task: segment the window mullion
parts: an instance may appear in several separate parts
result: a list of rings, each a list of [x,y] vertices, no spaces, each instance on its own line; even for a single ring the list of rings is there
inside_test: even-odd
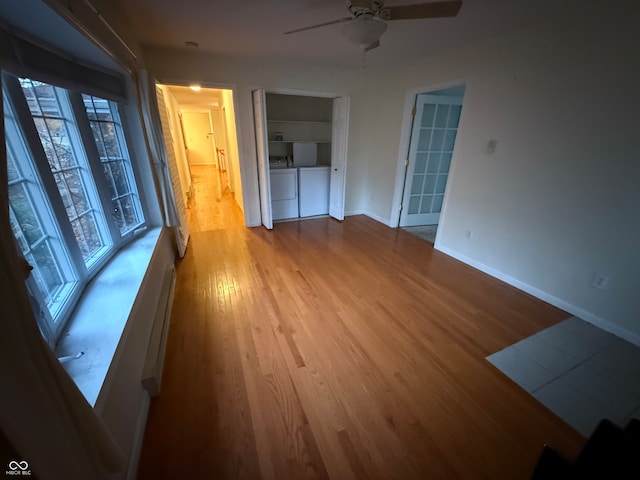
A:
[[[98,215],[92,215],[104,248],[112,249],[119,237],[113,235],[108,215],[109,209],[105,210],[102,198],[102,191],[101,176],[99,170],[97,176],[92,160],[93,155],[90,151],[94,143],[86,141],[86,136],[83,132],[84,127],[88,125],[88,119],[78,114],[78,109],[73,105],[77,98],[81,98],[79,94],[56,87],[56,96],[64,98],[60,103],[60,107],[65,118],[73,120],[73,128],[69,128],[67,133],[72,139],[72,146],[79,164],[79,170],[83,179],[86,194],[90,203]],[[92,270],[100,267],[108,257],[100,253],[100,259],[88,268]],[[86,164],[82,165],[81,159],[85,160]],[[97,207],[102,211],[96,211]]]
[[[100,202],[109,231],[114,245],[121,243],[121,238],[119,230],[113,219],[111,213],[113,209],[108,186],[104,173],[98,150],[96,146],[88,117],[80,94],[73,92],[68,92],[72,110],[74,115],[92,174],[94,181],[95,181]]]
[[[137,162],[130,161],[132,179],[135,183],[137,187],[137,194],[131,193],[136,195],[138,201],[134,203],[139,218],[144,218],[144,214],[143,211],[147,209],[146,200],[146,196],[144,193],[144,187],[143,182],[139,182],[136,180],[140,178],[139,166]],[[122,128],[118,135],[122,135],[122,140],[130,160],[135,158],[135,154],[132,149],[133,142],[129,142],[127,138],[130,133],[128,122],[125,109],[122,105],[118,104],[117,107],[117,113]]]
[[[21,87],[17,78],[9,75],[3,75],[3,83],[5,84],[26,144],[34,160],[34,165],[50,203],[53,216],[55,217],[69,256],[74,268],[76,277],[80,280],[84,280],[87,276],[87,270],[79,247],[77,243],[61,196],[59,192],[47,158],[42,145]]]

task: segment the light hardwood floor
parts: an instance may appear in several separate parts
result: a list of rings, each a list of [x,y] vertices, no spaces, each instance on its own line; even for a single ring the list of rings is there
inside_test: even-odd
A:
[[[218,171],[216,167],[211,165],[192,165],[190,169],[192,178],[192,196],[188,203],[187,216],[191,232],[199,232],[244,225],[241,211],[227,185],[228,179],[227,172]]]
[[[218,223],[214,230],[194,232],[185,258],[178,262],[178,277],[161,394],[152,401],[138,473],[138,479],[374,479],[529,479],[544,443],[573,458],[586,440],[491,365],[483,357],[570,316],[436,251],[427,242],[399,229],[391,229],[361,215],[339,222],[328,218],[276,224],[273,230],[243,228],[240,222]]]

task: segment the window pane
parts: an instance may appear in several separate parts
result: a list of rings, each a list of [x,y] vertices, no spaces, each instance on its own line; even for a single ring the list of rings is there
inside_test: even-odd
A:
[[[34,268],[32,273],[41,291],[46,292],[45,300],[48,304],[56,301],[56,293],[63,287],[64,283],[61,273],[57,266],[55,259],[51,250],[49,242],[43,242],[35,247],[27,256],[27,260]]]
[[[426,165],[427,155],[426,153],[417,153],[416,156],[416,162],[414,172],[417,173],[424,173]]]
[[[424,194],[433,194],[435,189],[436,183],[436,175],[427,175],[425,185],[423,191]]]
[[[440,104],[437,106],[437,110],[435,122],[434,127],[446,127],[447,120],[449,112],[449,106]]]
[[[427,167],[427,172],[430,173],[437,173],[438,171],[439,164],[441,155],[440,153],[429,153]]]
[[[96,220],[93,212],[89,212],[72,221],[72,225],[75,237],[79,240],[79,244],[84,259],[89,259],[102,248],[103,245],[99,235],[96,233],[98,229],[97,230]]]
[[[420,151],[425,151],[429,149],[429,143],[431,139],[431,128],[421,128],[419,132],[418,143],[417,149]]]
[[[422,191],[424,179],[424,175],[414,175],[412,181],[411,192],[409,193],[414,194],[420,194]]]
[[[103,165],[103,171],[112,201],[112,217],[122,235],[141,224],[143,220],[136,186],[130,161],[124,141],[124,137],[117,110],[116,104],[107,100],[92,96],[82,94],[83,101],[89,120],[100,159]]]
[[[443,195],[435,195],[434,198],[432,212],[435,213],[440,213],[442,208],[443,200]]]
[[[97,215],[102,216],[100,205],[87,162],[81,150],[74,149],[74,142],[79,142],[75,121],[70,113],[68,100],[63,90],[44,83],[27,79],[19,79],[26,98],[44,151],[71,224],[84,261],[87,266],[96,258],[95,253],[101,248],[109,244],[108,234],[103,220],[99,221]],[[90,211],[91,222],[83,222],[77,219]]]
[[[8,177],[8,181],[11,182],[19,178],[20,177],[18,169],[13,158],[13,155],[7,145],[7,163]]]
[[[132,195],[128,195],[128,196],[121,198],[121,201],[122,213],[124,217],[125,225],[130,225],[135,224],[138,220],[138,213],[135,204],[135,200]]]
[[[421,127],[431,127],[433,124],[433,122],[436,106],[435,104],[425,104],[423,111],[421,122]]]
[[[452,151],[454,148],[455,140],[457,131],[455,130],[447,130],[444,141],[443,150],[448,151]]]
[[[442,173],[448,173],[449,171],[452,155],[451,153],[443,153],[441,157],[441,159],[439,167],[439,172]]]
[[[431,213],[431,205],[433,197],[430,195],[426,195],[422,197],[422,201],[420,209],[420,213],[422,214],[427,213]]]
[[[433,151],[441,151],[443,143],[444,137],[445,132],[444,129],[435,129],[433,133],[432,140],[430,146],[430,150]]]
[[[414,214],[418,213],[420,202],[420,196],[411,196],[410,199],[409,203],[408,212],[410,214]]]
[[[458,105],[452,105],[451,110],[448,121],[448,125],[447,126],[451,128],[457,128],[458,126],[459,121],[462,107]]]
[[[60,240],[60,234],[50,214],[51,208],[47,200],[41,183],[35,172],[32,158],[23,140],[11,107],[6,101],[4,107],[5,136],[8,168],[9,174],[9,209],[11,229],[23,255],[32,268],[31,275],[54,321],[59,319],[59,312],[67,300],[72,287],[76,282],[66,253]]]
[[[107,162],[102,163],[103,171],[104,175],[107,180],[107,186],[109,190],[110,198],[117,197],[116,187],[114,183],[113,175],[111,171],[111,163]]]
[[[115,185],[117,195],[123,195],[129,193],[131,190],[125,164],[121,161],[113,161],[115,162],[110,162],[111,168],[112,179]]]

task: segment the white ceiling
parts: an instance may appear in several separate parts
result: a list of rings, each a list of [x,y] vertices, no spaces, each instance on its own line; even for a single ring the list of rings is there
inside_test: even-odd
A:
[[[361,51],[342,36],[340,24],[287,35],[282,32],[349,16],[344,0],[117,0],[142,43],[148,45],[178,48],[185,48],[185,41],[199,42],[199,50],[218,54],[251,58],[266,57],[338,66],[352,65],[361,63]],[[444,50],[479,41],[538,21],[558,11],[558,3],[562,3],[564,8],[575,2],[551,0],[464,0],[459,14],[456,18],[391,21],[381,40],[382,46],[366,54],[367,67],[387,67],[400,65]],[[386,5],[425,3],[418,0],[387,0]]]
[[[167,86],[180,106],[184,108],[204,108],[209,109],[213,107],[218,107],[223,104],[222,97],[222,90],[210,88],[202,88],[200,91],[196,92],[185,86]]]

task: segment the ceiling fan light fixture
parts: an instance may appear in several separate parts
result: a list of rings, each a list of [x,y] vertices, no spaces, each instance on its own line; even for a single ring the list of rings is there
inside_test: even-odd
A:
[[[343,28],[343,33],[350,42],[357,45],[363,49],[379,41],[382,34],[387,30],[387,26],[385,22],[376,18],[368,16],[361,16],[345,24]]]

